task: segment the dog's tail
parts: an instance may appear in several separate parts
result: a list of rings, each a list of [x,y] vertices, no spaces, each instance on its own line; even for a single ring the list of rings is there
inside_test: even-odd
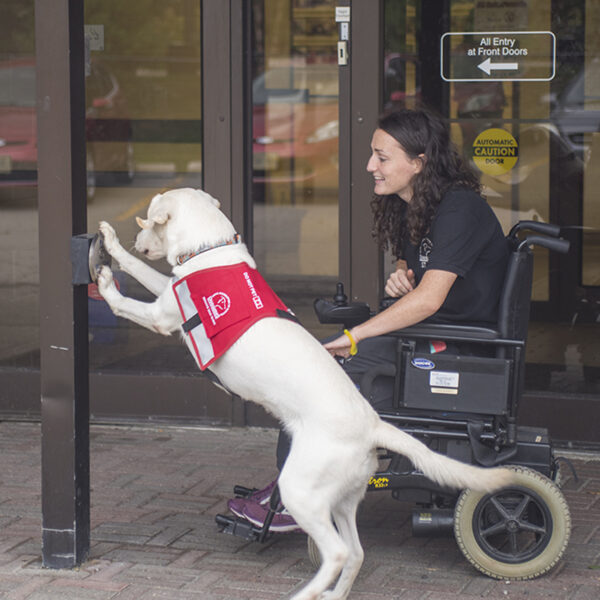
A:
[[[409,458],[416,468],[422,472],[426,477],[444,487],[459,488],[470,488],[477,491],[490,492],[509,485],[514,478],[514,472],[506,468],[482,468],[466,464],[433,451],[412,436],[385,422],[380,421],[375,433],[375,445],[401,454]]]

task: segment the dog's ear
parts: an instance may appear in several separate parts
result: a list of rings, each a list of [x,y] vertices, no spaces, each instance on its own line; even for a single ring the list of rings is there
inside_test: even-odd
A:
[[[152,223],[148,220],[145,220],[139,217],[136,217],[136,222],[141,229],[149,229],[152,227]]]
[[[164,210],[157,211],[155,215],[154,213],[151,218],[152,222],[156,224],[162,225],[166,223],[170,216],[167,211],[163,209]]]
[[[169,209],[171,203],[169,197],[166,198],[160,194],[153,198],[148,210],[147,223],[149,228],[153,227],[155,224],[164,225],[168,220],[170,218]]]
[[[220,209],[221,205],[220,201],[213,197],[209,194],[203,190],[196,190],[205,196],[219,209]]]
[[[154,215],[148,219],[143,219],[139,217],[136,217],[136,221],[139,227],[143,229],[150,229],[156,224],[162,224],[166,223],[169,218],[169,214],[165,211]]]

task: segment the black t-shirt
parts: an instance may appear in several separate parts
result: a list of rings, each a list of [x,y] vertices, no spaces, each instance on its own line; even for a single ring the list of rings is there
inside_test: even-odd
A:
[[[418,285],[427,269],[443,270],[454,273],[458,276],[440,310],[428,320],[432,322],[453,323],[489,324],[496,322],[499,298],[503,283],[509,251],[508,245],[497,218],[485,200],[475,192],[464,189],[454,189],[445,194],[437,210],[428,233],[424,236],[419,245],[404,242],[403,257],[414,272]]]

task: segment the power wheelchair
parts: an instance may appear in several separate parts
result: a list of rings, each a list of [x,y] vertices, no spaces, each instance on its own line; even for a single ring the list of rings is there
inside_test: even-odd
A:
[[[432,449],[461,461],[482,466],[510,465],[516,472],[516,484],[492,494],[443,489],[424,477],[405,457],[382,451],[379,457],[380,468],[368,484],[368,492],[388,490],[395,499],[416,504],[412,517],[413,535],[438,535],[453,532],[463,554],[479,570],[492,578],[520,580],[537,577],[552,568],[564,554],[570,535],[570,512],[559,486],[559,467],[546,429],[518,425],[518,410],[524,383],[524,369],[533,269],[533,245],[564,253],[568,251],[569,243],[559,237],[559,226],[533,221],[521,221],[514,226],[506,238],[511,250],[500,301],[496,328],[475,326],[423,323],[394,332],[398,349],[396,362],[377,366],[366,372],[360,383],[360,392],[368,398],[377,379],[384,378],[394,388],[392,406],[378,410],[380,417],[423,441]],[[349,303],[339,283],[333,301],[318,298],[313,305],[321,323],[336,323],[349,328],[369,318],[373,312],[366,303]],[[241,520],[218,515],[217,522],[225,532],[262,542],[268,537],[269,516],[261,529]],[[423,341],[442,340],[456,345],[469,344],[469,354],[421,352]],[[308,546],[309,557],[316,567],[320,561],[318,550],[309,537]],[[236,485],[234,492],[241,496],[249,495],[253,490]],[[279,502],[278,493],[271,498],[271,517]],[[383,299],[381,308],[386,308],[393,299]]]

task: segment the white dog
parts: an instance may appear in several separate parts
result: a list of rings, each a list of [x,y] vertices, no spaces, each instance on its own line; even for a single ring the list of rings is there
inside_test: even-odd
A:
[[[222,356],[210,364],[210,369],[231,392],[263,406],[275,416],[292,436],[292,448],[278,480],[282,502],[301,528],[312,537],[320,551],[322,563],[315,577],[295,596],[294,600],[345,599],[364,559],[355,524],[356,511],[377,464],[377,447],[406,455],[427,477],[444,486],[490,491],[506,486],[512,481],[512,471],[503,468],[483,469],[461,463],[433,452],[413,437],[382,421],[337,363],[314,337],[296,323],[284,318],[268,317],[253,323]],[[173,267],[174,280],[159,273],[127,252],[120,244],[112,227],[103,221],[100,226],[107,250],[124,270],[158,297],[152,304],[123,297],[114,285],[111,270],[104,266],[98,276],[99,290],[115,314],[131,320],[153,331],[166,335],[183,328],[181,292],[176,298],[174,284],[193,273],[216,267],[245,263],[248,268],[255,269],[255,263],[229,221],[219,209],[219,202],[202,190],[179,189],[155,196],[149,207],[147,219],[136,219],[141,228],[134,249],[151,259],[165,257]],[[199,365],[198,346],[192,335],[183,334]],[[223,306],[214,304],[210,310],[224,311]],[[327,591],[339,575],[334,590]]]

